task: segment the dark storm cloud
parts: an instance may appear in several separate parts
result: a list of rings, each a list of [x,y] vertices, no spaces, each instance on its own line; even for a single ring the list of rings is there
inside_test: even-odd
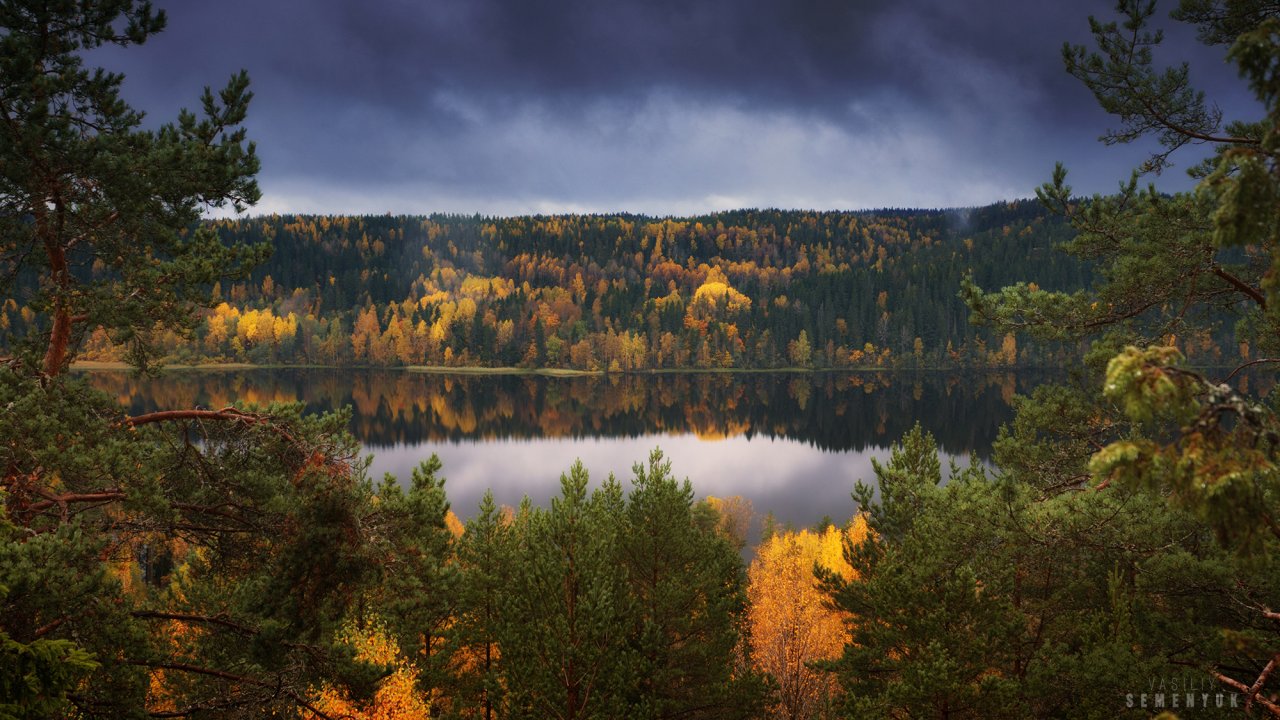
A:
[[[1084,88],[1063,73],[1058,49],[1063,41],[1087,41],[1087,13],[1109,14],[1106,3],[1012,2],[773,0],[629,0],[625,2],[494,0],[248,2],[168,3],[169,29],[142,48],[99,53],[104,64],[127,72],[129,96],[161,119],[192,103],[199,85],[219,82],[241,66],[250,69],[257,95],[248,124],[263,156],[266,209],[514,212],[567,209],[628,209],[676,213],[738,204],[832,206],[959,204],[1027,195],[1059,159],[1072,160],[1081,189],[1107,190],[1142,154],[1102,149],[1093,140],[1108,124]],[[1212,87],[1232,84],[1216,50],[1194,55]]]

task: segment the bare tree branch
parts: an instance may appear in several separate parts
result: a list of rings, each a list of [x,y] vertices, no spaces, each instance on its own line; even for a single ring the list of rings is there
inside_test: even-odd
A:
[[[281,694],[287,697],[300,707],[306,709],[322,720],[338,720],[334,717],[320,710],[296,691],[283,687],[278,684],[274,685],[258,679],[234,674],[225,671],[182,663],[160,662],[152,662],[140,660],[120,660],[123,664],[204,675],[263,688],[273,689],[277,694]]]
[[[1246,708],[1250,707],[1254,701],[1266,709],[1272,717],[1280,718],[1280,706],[1266,698],[1261,697],[1259,693],[1243,683],[1216,671],[1210,674],[1223,684],[1240,691],[1246,695]],[[1264,670],[1264,674],[1269,672],[1270,667],[1275,662],[1273,658],[1272,664],[1268,664],[1268,670]],[[1265,677],[1260,676],[1260,680],[1265,681]]]
[[[1220,266],[1214,265],[1211,269],[1214,274],[1225,281],[1256,302],[1260,307],[1265,309],[1267,305],[1265,296],[1257,289],[1247,283],[1224,270]]]
[[[195,420],[213,420],[265,425],[292,444],[297,444],[293,436],[273,421],[271,416],[245,412],[232,407],[226,407],[220,410],[201,410],[195,409],[159,411],[131,417],[125,419],[125,424],[131,427],[160,422]]]

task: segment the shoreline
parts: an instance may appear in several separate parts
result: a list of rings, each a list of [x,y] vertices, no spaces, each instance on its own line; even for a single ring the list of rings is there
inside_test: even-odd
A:
[[[275,370],[291,369],[384,371],[429,374],[523,376],[572,377],[599,377],[637,375],[702,374],[793,374],[943,372],[960,374],[968,373],[1019,372],[1061,372],[1064,368],[1056,367],[1025,366],[1005,367],[998,366],[982,367],[865,367],[815,368],[791,367],[765,368],[653,368],[610,372],[603,370],[585,370],[569,368],[525,368],[513,366],[447,366],[425,365],[391,366],[301,364],[260,364],[233,362],[229,363],[169,363],[157,368],[160,372]],[[111,372],[132,371],[134,367],[122,361],[77,361],[70,364],[69,369],[74,372]]]

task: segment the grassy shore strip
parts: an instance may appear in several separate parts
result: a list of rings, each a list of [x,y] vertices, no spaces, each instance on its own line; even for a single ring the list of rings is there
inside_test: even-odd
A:
[[[558,377],[595,376],[604,375],[605,371],[596,371],[560,368],[523,368],[510,366],[496,367],[467,366],[463,367],[443,366],[409,365],[400,367],[399,369],[417,373],[472,375],[538,375]]]
[[[610,374],[603,370],[585,370],[566,368],[542,368],[424,365],[394,366],[298,364],[277,363],[261,364],[233,362],[229,363],[200,363],[196,364],[170,363],[161,366],[160,370],[189,371],[231,371],[254,370],[306,369],[339,371],[355,370],[404,371],[418,373],[468,375],[536,375],[556,377],[603,376]],[[967,368],[945,367],[922,367],[900,368],[868,367],[818,368],[792,367],[760,368],[706,368],[689,367],[685,368],[651,368],[616,372],[612,375],[736,374],[797,374],[926,372],[979,373],[1022,371],[1056,370],[1052,368],[1028,367],[971,367]],[[78,361],[71,364],[72,371],[127,371],[135,369],[123,361]]]
[[[472,375],[539,375],[559,377],[588,376],[605,375],[604,371],[598,371],[558,368],[485,367],[477,366],[375,366],[353,365],[287,364],[261,364],[230,362],[189,364],[181,363],[166,363],[158,369],[166,371],[221,371],[307,369],[340,371],[351,370],[404,371],[422,373]],[[69,366],[72,371],[132,371],[134,367],[123,361],[76,361]]]
[[[267,369],[284,366],[262,366],[249,363],[213,363],[189,364],[170,363],[161,366],[161,370],[234,370]],[[72,362],[69,368],[73,371],[124,371],[135,370],[134,366],[122,361],[85,361]]]
[[[391,370],[400,369],[412,372],[444,374],[491,375],[538,375],[555,377],[646,375],[705,374],[743,374],[800,373],[808,374],[838,372],[886,372],[887,368],[806,368],[794,367],[772,368],[655,368],[620,371],[609,373],[603,370],[586,370],[563,368],[525,368],[509,366],[501,367],[409,366],[381,368]]]
[[[331,370],[348,369],[349,366],[338,366],[314,364],[288,364],[284,363],[260,364],[237,362],[213,363],[165,363],[155,369],[162,371],[232,371],[298,369]],[[123,361],[77,361],[70,364],[70,371],[134,371],[135,367]],[[366,367],[359,367],[355,369],[371,369]]]

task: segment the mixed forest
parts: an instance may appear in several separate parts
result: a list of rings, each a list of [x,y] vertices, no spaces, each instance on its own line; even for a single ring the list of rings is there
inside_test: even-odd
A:
[[[848,212],[740,211],[683,219],[630,216],[481,217],[273,216],[212,222],[207,226],[228,244],[268,247],[272,255],[246,279],[214,285],[210,307],[189,334],[177,334],[170,325],[146,329],[164,356],[185,363],[248,362],[262,364],[490,366],[619,371],[669,368],[900,367],[1052,365],[1079,349],[1047,343],[1019,346],[1016,336],[973,326],[957,290],[967,273],[988,287],[1031,278],[1049,290],[1085,287],[1088,264],[1052,249],[1074,234],[1069,225],[1034,200],[965,210]],[[120,361],[128,354],[128,343],[104,328],[86,329],[85,360]],[[10,300],[0,312],[0,324],[18,331],[41,322],[39,314]],[[1205,362],[1220,360],[1222,343],[1209,335],[1186,339]],[[104,270],[85,254],[76,270],[88,277]]]
[[[259,199],[257,154],[243,126],[251,97],[245,72],[170,123],[148,127],[120,95],[124,78],[87,65],[95,47],[137,45],[165,28],[165,15],[141,0],[0,0],[0,268],[4,353],[0,369],[0,718],[775,718],[1280,717],[1280,401],[1270,389],[1280,348],[1280,10],[1270,0],[1182,0],[1170,15],[1233,65],[1259,102],[1259,117],[1231,122],[1194,86],[1187,66],[1160,67],[1153,59],[1166,20],[1151,2],[1120,0],[1115,19],[1090,20],[1094,44],[1063,48],[1064,65],[1115,118],[1108,142],[1154,139],[1155,152],[1116,195],[1079,199],[1060,166],[1031,202],[951,212],[836,213],[748,211],[697,218],[272,218],[203,222],[207,207],[244,210]],[[162,358],[371,364],[508,364],[603,369],[1023,362],[1071,362],[1067,379],[1018,395],[988,463],[943,468],[933,436],[912,427],[852,490],[846,522],[796,529],[767,526],[748,565],[742,557],[753,510],[740,498],[700,498],[658,452],[592,489],[584,467],[566,458],[560,494],[546,506],[497,507],[487,498],[463,524],[449,506],[441,463],[428,458],[407,478],[371,479],[343,412],[306,416],[298,404],[187,405],[139,413],[68,370],[83,357],[116,357],[143,368]],[[1140,174],[1164,170],[1188,143],[1208,147],[1193,191],[1169,195],[1139,184]],[[1206,353],[1229,366],[1194,363]]]

